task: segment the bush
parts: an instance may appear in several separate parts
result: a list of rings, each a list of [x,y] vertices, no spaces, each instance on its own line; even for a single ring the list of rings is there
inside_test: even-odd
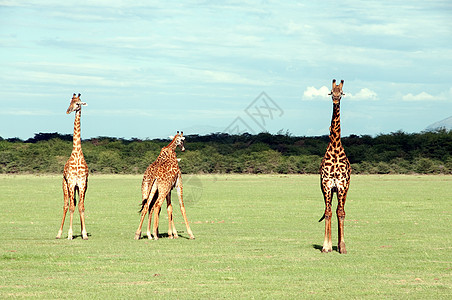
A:
[[[218,133],[205,136],[186,135],[186,153],[177,151],[177,156],[182,159],[180,163],[181,171],[187,173],[277,173],[289,174],[304,173],[318,174],[321,161],[329,140],[328,136],[314,137],[294,137],[287,134],[270,135],[269,133],[232,135]],[[452,174],[452,131],[444,131],[409,134],[399,132],[373,137],[367,135],[344,137],[342,140],[354,174],[384,174],[393,173]],[[72,142],[69,135],[38,133],[35,137],[24,142],[19,139],[0,139],[0,173],[60,173],[71,152]],[[82,141],[83,152],[91,173],[122,173],[141,174],[158,156],[162,147],[166,146],[170,140],[127,140],[105,137],[101,137]]]

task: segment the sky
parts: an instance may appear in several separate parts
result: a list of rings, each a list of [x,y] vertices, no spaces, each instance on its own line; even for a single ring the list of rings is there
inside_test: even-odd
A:
[[[38,133],[56,132],[72,135],[74,114],[65,115],[73,93],[81,93],[81,99],[89,105],[82,108],[82,139],[104,136],[141,139],[166,137],[180,131],[190,134],[261,132],[286,133],[297,136],[328,135],[332,111],[330,91],[332,79],[345,80],[343,88],[345,95],[341,102],[341,135],[376,135],[399,131],[420,132],[433,123],[452,116],[452,1],[151,1],[99,0],[88,1],[32,0],[0,0],[0,137],[28,139]]]

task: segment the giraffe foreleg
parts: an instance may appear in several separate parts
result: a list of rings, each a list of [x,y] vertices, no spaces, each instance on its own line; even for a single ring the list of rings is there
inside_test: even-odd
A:
[[[67,182],[65,178],[63,178],[63,192],[64,198],[63,215],[61,224],[60,228],[56,237],[58,239],[60,239],[62,235],[65,219],[69,205],[69,197],[68,186]]]
[[[325,192],[324,190],[325,210],[324,214],[325,224],[325,232],[323,245],[322,250],[323,253],[327,253],[332,251],[332,245],[331,226],[331,222],[332,212],[331,208],[332,200],[332,194],[331,190],[326,190]]]
[[[139,225],[137,230],[135,234],[135,240],[139,240],[141,236],[141,230],[143,223],[145,217],[149,209],[149,207],[151,203],[155,193],[156,193],[158,186],[156,180],[152,186],[150,193],[150,194],[146,196],[148,197],[143,199],[143,202],[145,202],[145,206],[144,204],[141,211],[141,217]],[[148,238],[152,238],[150,237],[148,236]],[[145,195],[142,196],[145,197]]]
[[[338,205],[336,211],[338,222],[338,249],[339,253],[343,254],[347,253],[345,245],[344,232],[345,210],[345,202],[347,193],[346,189],[345,191],[338,192]]]
[[[183,189],[182,182],[180,174],[179,175],[176,184],[176,189],[179,200],[181,212],[184,219],[184,221],[186,225],[187,232],[189,235],[190,239],[195,239],[195,238],[190,228],[187,218],[183,200]]]
[[[84,214],[85,210],[84,203],[85,195],[87,187],[87,182],[85,182],[85,184],[80,187],[79,190],[79,202],[78,206],[79,210],[81,225],[82,240],[87,240],[88,238],[87,232],[85,224],[85,216]]]

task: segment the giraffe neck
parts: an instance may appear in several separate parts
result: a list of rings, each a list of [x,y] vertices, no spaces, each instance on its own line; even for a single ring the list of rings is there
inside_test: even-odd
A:
[[[341,141],[341,137],[340,118],[340,105],[339,103],[337,104],[333,104],[333,113],[331,122],[330,133],[329,138],[330,136],[330,143],[337,142],[337,145],[340,145]]]
[[[80,121],[81,117],[81,110],[78,110],[76,113],[74,124],[73,144],[73,148],[72,152],[81,152],[81,125]]]
[[[177,134],[173,139],[166,147],[167,148],[174,152],[175,152],[177,146],[176,142],[177,136]]]
[[[163,147],[157,160],[163,161],[167,161],[169,159],[176,159],[176,153],[175,151],[177,146],[176,143],[176,137],[174,137],[172,141],[165,147]]]

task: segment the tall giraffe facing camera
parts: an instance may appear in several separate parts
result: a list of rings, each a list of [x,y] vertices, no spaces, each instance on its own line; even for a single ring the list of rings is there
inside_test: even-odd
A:
[[[344,238],[344,228],[345,212],[344,208],[350,181],[351,169],[350,164],[343,147],[341,141],[340,114],[340,103],[343,93],[342,89],[344,82],[342,79],[340,85],[336,85],[336,80],[333,79],[331,92],[333,103],[333,113],[331,123],[329,139],[330,139],[328,146],[320,167],[321,189],[324,197],[325,205],[325,212],[319,222],[325,219],[325,234],[322,252],[326,253],[332,251],[331,227],[332,207],[332,199],[333,193],[336,193],[338,201],[336,212],[338,221],[338,252],[342,254],[347,254]]]
[[[69,209],[70,213],[70,222],[68,234],[68,239],[72,241],[73,237],[72,225],[76,202],[76,193],[79,192],[79,201],[78,205],[80,216],[82,237],[85,241],[88,237],[85,225],[85,218],[84,214],[85,210],[84,206],[84,202],[88,179],[88,168],[81,147],[81,132],[80,127],[81,111],[81,107],[88,104],[80,100],[80,92],[77,97],[75,93],[74,93],[68,109],[66,113],[69,114],[75,111],[75,115],[73,141],[73,149],[70,157],[64,166],[63,175],[63,189],[64,199],[63,216],[60,228],[56,237],[57,239],[61,238],[67,210]]]

